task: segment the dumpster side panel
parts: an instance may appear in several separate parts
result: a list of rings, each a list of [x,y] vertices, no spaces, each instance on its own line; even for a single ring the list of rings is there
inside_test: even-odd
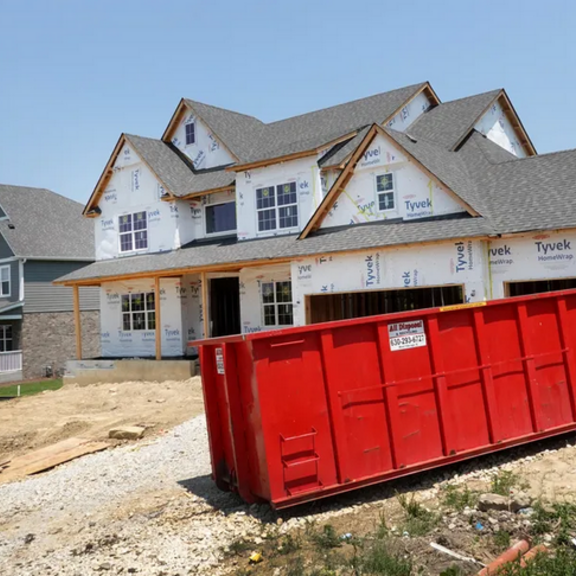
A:
[[[559,324],[557,303],[555,299],[535,299],[519,305],[522,319],[523,311],[525,305],[525,317],[522,321],[525,331],[525,343],[527,355],[534,355],[534,361],[527,360],[530,376],[536,380],[535,393],[538,413],[537,424],[539,431],[564,425],[572,421],[572,417],[565,362],[565,351],[562,345]]]
[[[253,351],[262,419],[262,429],[266,452],[266,457],[271,499],[276,500],[319,489],[336,483],[335,457],[322,368],[319,334],[315,331],[301,334],[282,336],[271,335],[269,339],[253,340]]]
[[[382,385],[377,327],[374,323],[350,327],[338,328],[322,333],[322,344],[326,378],[328,385],[328,394],[331,400],[334,432],[337,445],[340,482],[346,482],[375,474],[393,468],[390,445],[390,435],[386,412],[385,393]]]
[[[470,309],[439,314],[438,325],[440,345],[436,352],[446,373],[446,416],[447,450],[448,454],[486,445],[490,442],[486,407],[483,393],[482,382],[476,348],[476,333],[474,325],[473,313]]]

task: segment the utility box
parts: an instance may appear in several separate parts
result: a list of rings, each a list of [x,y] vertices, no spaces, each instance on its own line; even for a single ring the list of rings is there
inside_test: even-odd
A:
[[[274,508],[282,508],[425,470],[576,429],[576,291],[567,291],[370,317],[190,343],[199,347],[214,481],[221,489],[236,491],[248,502],[268,501]]]

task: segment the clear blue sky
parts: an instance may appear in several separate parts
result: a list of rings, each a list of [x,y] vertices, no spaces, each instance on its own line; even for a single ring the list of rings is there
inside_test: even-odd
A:
[[[540,153],[576,147],[576,2],[572,0],[439,0],[364,0],[358,1],[254,0],[0,0],[0,183],[45,187],[82,202],[87,200],[121,132],[159,138],[182,96],[257,116],[264,121],[275,120],[429,79],[443,101],[505,87]]]

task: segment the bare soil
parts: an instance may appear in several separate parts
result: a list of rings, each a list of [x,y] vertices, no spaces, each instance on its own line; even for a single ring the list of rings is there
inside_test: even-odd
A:
[[[149,382],[127,382],[119,384],[99,384],[87,386],[67,385],[56,391],[47,391],[31,396],[0,402],[0,462],[74,436],[94,440],[106,440],[110,429],[122,425],[141,425],[146,428],[145,437],[158,434],[204,411],[200,377],[185,381]]]

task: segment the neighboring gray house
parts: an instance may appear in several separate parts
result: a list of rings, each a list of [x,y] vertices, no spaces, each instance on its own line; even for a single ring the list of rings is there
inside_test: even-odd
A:
[[[0,184],[0,381],[34,378],[60,371],[75,345],[72,288],[53,285],[52,281],[64,274],[72,272],[94,261],[93,222],[82,217],[82,205],[48,190]],[[86,288],[80,291],[80,308],[82,312],[84,346],[96,357],[99,353],[99,298],[97,289]]]

